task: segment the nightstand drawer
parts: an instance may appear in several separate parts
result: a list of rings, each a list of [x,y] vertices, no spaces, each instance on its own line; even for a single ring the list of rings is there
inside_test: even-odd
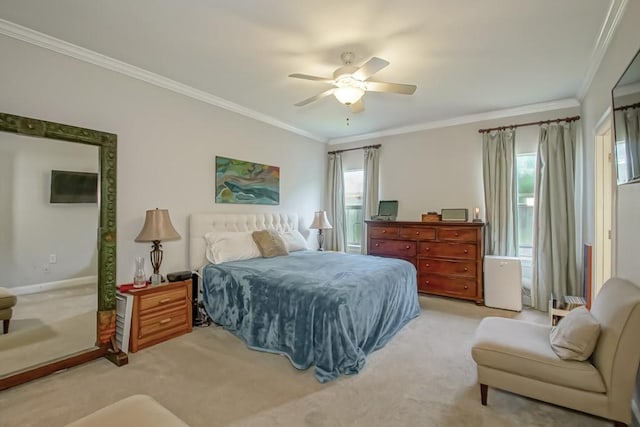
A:
[[[187,298],[187,291],[186,287],[178,288],[169,290],[155,294],[141,295],[140,298],[140,314],[142,315],[149,311],[152,311],[153,309],[174,306],[177,304],[184,304]]]
[[[192,331],[192,307],[191,303],[192,293],[192,281],[190,280],[167,283],[138,290],[129,291],[133,296],[133,310],[131,324],[130,351],[135,352],[141,349],[158,343],[188,332]]]
[[[165,332],[171,333],[175,329],[185,329],[188,327],[187,320],[187,313],[183,308],[178,310],[151,316],[141,316],[140,322],[140,326],[138,334],[138,339],[142,341],[147,338],[153,335]]]

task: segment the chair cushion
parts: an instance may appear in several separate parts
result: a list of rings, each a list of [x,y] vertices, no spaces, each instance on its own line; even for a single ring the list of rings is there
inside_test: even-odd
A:
[[[7,289],[2,287],[0,287],[0,310],[9,308],[13,307],[16,303],[17,301],[17,297]]]
[[[553,350],[561,359],[583,361],[588,359],[594,351],[600,332],[600,326],[596,320],[587,309],[583,306],[572,310],[560,321],[556,327],[552,328],[550,335],[550,343]]]
[[[493,317],[487,317],[481,321],[476,331],[472,347],[472,357],[478,364],[547,383],[594,392],[606,392],[605,386],[597,369],[587,361],[562,360],[554,353],[549,342],[549,335],[551,327],[517,320]]]

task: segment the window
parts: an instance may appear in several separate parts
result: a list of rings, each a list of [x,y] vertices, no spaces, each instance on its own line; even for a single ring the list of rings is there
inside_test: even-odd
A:
[[[352,170],[344,173],[345,195],[346,219],[347,252],[359,252],[361,244],[361,233],[363,221],[362,207],[363,191],[363,170]]]
[[[517,181],[517,187],[518,243],[518,257],[521,259],[523,286],[530,289],[532,281],[532,255],[534,200],[534,196],[536,161],[536,153],[528,153],[526,154],[518,154],[516,167]]]

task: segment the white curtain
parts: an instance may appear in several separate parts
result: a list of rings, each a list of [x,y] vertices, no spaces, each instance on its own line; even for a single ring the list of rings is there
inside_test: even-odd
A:
[[[515,160],[515,129],[505,129],[500,131],[483,133],[483,176],[486,214],[485,235],[485,251],[486,255],[511,256],[517,256],[517,190]]]
[[[373,147],[364,148],[363,183],[363,190],[362,211],[363,219],[361,231],[361,254],[367,254],[367,246],[366,225],[364,221],[369,219],[377,213],[379,200],[379,148]]]
[[[342,162],[342,158],[340,153],[332,153],[328,155],[327,192],[326,208],[330,223],[332,224],[333,228],[325,231],[325,249],[335,251],[340,251],[344,252],[346,248],[346,235],[345,202],[344,178]]]
[[[627,164],[627,176],[629,180],[640,176],[640,108],[631,108],[626,110],[621,111],[623,117],[624,137],[626,142],[625,147],[625,152]]]
[[[578,256],[576,252],[577,236],[575,212],[576,148],[576,122],[566,124],[556,124],[541,126],[540,130],[536,171],[536,184],[534,210],[534,256],[533,263],[534,269],[532,289],[532,303],[536,309],[547,311],[551,294],[560,299],[566,295],[582,295],[578,282]]]

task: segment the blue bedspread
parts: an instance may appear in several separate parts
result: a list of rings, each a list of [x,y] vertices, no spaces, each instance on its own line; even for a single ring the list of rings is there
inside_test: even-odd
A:
[[[408,321],[419,315],[415,266],[403,260],[331,252],[301,251],[274,258],[263,258],[208,265],[204,268],[203,299],[205,309],[214,322],[221,325],[245,341],[249,348],[287,355],[296,368],[303,369],[316,365],[315,377],[321,382],[329,381],[343,374],[357,373],[363,368],[367,354],[385,345]]]

